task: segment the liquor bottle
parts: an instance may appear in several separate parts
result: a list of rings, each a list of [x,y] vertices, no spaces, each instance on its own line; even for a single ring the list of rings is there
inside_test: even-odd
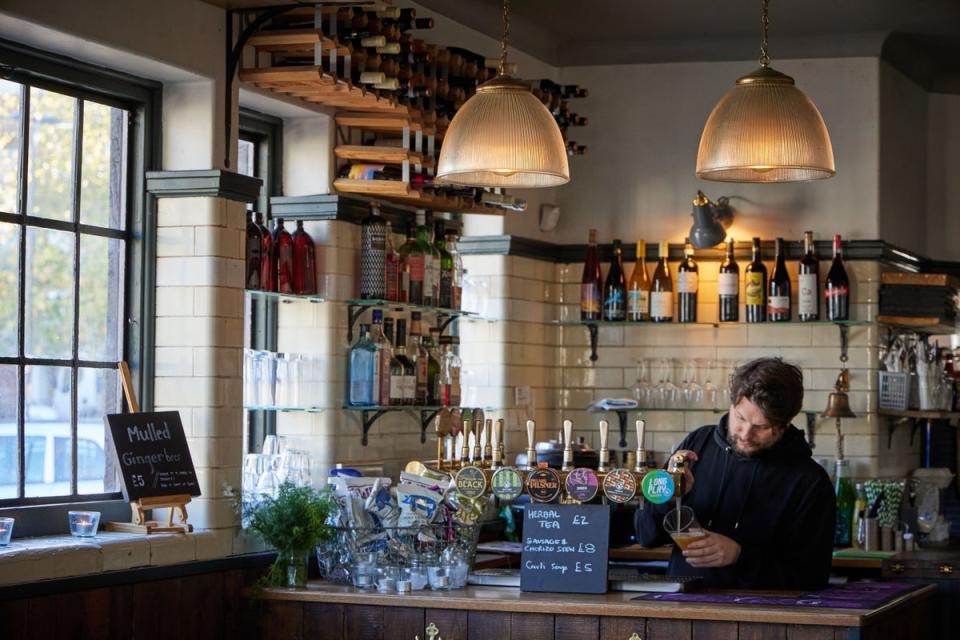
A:
[[[360,297],[364,299],[383,299],[385,295],[385,256],[386,224],[381,216],[378,204],[371,202],[371,211],[369,216],[364,219],[361,225],[359,289]]]
[[[667,241],[661,241],[659,245],[659,261],[650,285],[650,320],[654,322],[673,322],[673,289],[668,262],[668,254],[669,250]]]
[[[278,218],[276,227],[273,234],[274,251],[277,268],[276,283],[278,292],[288,294],[293,293],[294,253],[293,239],[290,233],[284,228],[284,218]]]
[[[445,239],[447,252],[450,254],[453,266],[452,272],[453,278],[451,286],[451,308],[457,310],[461,309],[464,270],[462,258],[458,248],[458,236],[455,230],[447,230]]]
[[[824,293],[826,308],[827,319],[831,321],[841,321],[849,319],[849,280],[843,264],[841,240],[841,236],[836,234],[833,242],[834,256],[833,261],[825,281]]]
[[[845,459],[836,459],[835,487],[836,497],[836,520],[834,542],[834,547],[851,547],[851,531],[853,519],[853,513],[856,497],[852,480],[849,476],[849,461]]]
[[[413,311],[411,315],[410,330],[410,346],[408,353],[414,364],[415,386],[415,405],[424,406],[429,404],[428,369],[429,365],[428,358],[428,353],[422,342],[422,322],[420,312]]]
[[[623,321],[626,317],[626,285],[622,262],[622,251],[620,239],[613,239],[613,256],[604,287],[603,312],[603,321]]]
[[[400,257],[395,248],[391,223],[386,221],[384,258],[385,266],[384,272],[385,282],[384,287],[385,299],[393,302],[397,302],[401,301],[401,280]]]
[[[422,305],[424,301],[425,255],[420,242],[408,231],[407,241],[400,249],[401,265],[405,292],[404,301],[411,304]],[[418,220],[420,215],[418,212]]]
[[[261,286],[260,270],[262,265],[262,245],[263,239],[262,214],[258,212],[252,212],[246,230],[245,254],[246,274],[245,287],[249,290],[259,290]]]
[[[364,324],[360,326],[360,334],[357,341],[351,349],[349,354],[348,389],[348,405],[353,406],[366,406],[375,405],[379,390],[379,362],[376,344],[370,339],[370,325]]]
[[[424,256],[424,273],[423,296],[422,304],[426,306],[435,306],[437,302],[440,256],[432,242],[430,230],[426,222],[426,210],[417,210],[416,215],[417,227],[417,241]]]
[[[453,308],[453,291],[454,271],[453,256],[448,252],[444,232],[444,226],[442,222],[435,222],[434,245],[440,257],[439,263],[438,297],[437,306],[448,309]]]
[[[783,238],[776,238],[775,242],[776,252],[776,262],[769,282],[768,295],[767,315],[770,322],[789,322],[791,318],[791,284],[785,263]]]
[[[441,404],[437,394],[437,379],[441,369],[441,364],[443,355],[440,349],[440,329],[432,327],[429,331],[429,336],[422,339],[424,345],[428,355],[427,370],[428,404],[432,406],[436,406]]]
[[[601,269],[599,255],[597,247],[597,232],[594,228],[589,233],[589,240],[581,282],[581,295],[580,300],[581,320],[599,320],[601,316],[602,290]]]
[[[378,405],[391,405],[390,393],[391,369],[394,359],[392,340],[392,326],[393,320],[389,318],[383,318],[383,311],[376,308],[373,312],[373,323],[372,338],[378,349],[379,359],[379,379],[377,383],[379,388],[379,396]],[[390,327],[389,334],[387,330],[388,322]]]
[[[719,268],[718,283],[719,311],[719,322],[737,322],[739,318],[739,267],[734,256],[734,238],[727,238],[725,256]]]
[[[437,396],[438,404],[442,406],[453,407],[459,406],[461,397],[460,380],[460,371],[462,364],[459,356],[455,353],[454,348],[459,342],[459,336],[440,336],[440,343],[443,349],[443,353],[440,371],[437,378]]]
[[[861,542],[858,536],[858,532],[860,528],[860,521],[866,517],[867,499],[863,483],[856,483],[855,488],[855,497],[854,506],[852,514],[851,531],[851,542],[852,546],[861,547]]]
[[[302,295],[316,295],[318,291],[317,284],[317,270],[315,245],[310,235],[305,231],[302,220],[297,220],[296,229],[293,235],[294,249],[294,278],[293,289],[295,294]]]
[[[819,321],[819,262],[815,253],[812,231],[805,231],[804,236],[804,254],[799,261],[798,272],[798,320],[803,321]]]
[[[649,292],[650,282],[645,268],[646,244],[644,240],[638,240],[636,248],[636,261],[627,288],[627,320],[634,322],[643,321],[649,319]]]
[[[697,297],[699,281],[697,265],[693,257],[694,249],[692,243],[686,242],[684,248],[684,258],[678,266],[677,286],[678,300],[678,320],[682,323],[695,323],[697,319]]]
[[[760,238],[753,237],[752,260],[747,266],[745,270],[744,282],[746,321],[752,323],[766,321],[766,309],[765,298],[767,273],[766,268],[761,259]]]
[[[396,335],[394,345],[394,354],[400,365],[400,370],[397,374],[391,373],[391,404],[410,405],[415,404],[416,392],[416,372],[415,365],[411,357],[407,354],[406,343],[406,319],[397,319],[395,324],[396,328]],[[398,384],[397,396],[394,391],[394,384]],[[397,402],[393,402],[393,398],[397,398]]]
[[[274,249],[273,234],[269,231],[270,217],[268,214],[267,219],[267,224],[263,227],[262,232],[261,266],[260,272],[261,282],[260,290],[270,292],[277,292],[276,282],[277,268],[276,257]]]

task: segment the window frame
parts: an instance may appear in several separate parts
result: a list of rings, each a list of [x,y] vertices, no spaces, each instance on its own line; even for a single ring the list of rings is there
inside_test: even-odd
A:
[[[30,216],[23,209],[24,195],[20,199],[21,214],[0,212],[0,221],[41,228],[65,230],[76,233],[78,242],[82,234],[123,238],[126,242],[124,262],[123,313],[124,330],[122,356],[128,363],[142,410],[151,410],[153,402],[156,230],[156,201],[146,193],[145,172],[160,167],[160,136],[162,84],[36,49],[0,38],[0,77],[26,86],[58,92],[79,100],[89,100],[128,111],[127,142],[127,181],[125,198],[126,220],[125,231],[109,230],[83,224],[78,219],[65,222]],[[16,536],[64,531],[66,527],[65,511],[81,504],[102,510],[105,519],[128,519],[129,511],[119,492],[109,494],[5,499],[0,502],[0,515],[17,517]],[[2,359],[3,364],[17,364],[22,374],[27,359],[32,364],[44,364],[46,359],[26,358],[22,352],[15,357]],[[76,416],[71,416],[73,468],[70,477],[75,476],[77,451]],[[18,424],[24,420],[24,394],[22,375],[18,395]],[[91,363],[78,359],[75,345],[68,366],[75,368]],[[23,305],[23,274],[26,256],[22,251],[19,260],[21,283],[19,294]],[[82,139],[82,130],[74,130],[75,141]],[[21,126],[21,136],[29,125],[24,117]],[[21,171],[25,170],[28,160],[21,157]],[[74,157],[75,164],[82,150],[76,147]],[[76,413],[76,400],[73,396],[71,412]],[[22,321],[18,330],[18,341],[24,329]],[[74,271],[79,261],[78,252],[74,257]],[[74,383],[70,395],[76,396],[77,389]],[[17,451],[21,464],[25,452]],[[102,368],[116,368],[97,364]]]

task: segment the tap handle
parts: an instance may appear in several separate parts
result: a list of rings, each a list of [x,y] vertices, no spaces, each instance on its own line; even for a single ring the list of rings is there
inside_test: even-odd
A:
[[[469,459],[470,449],[469,443],[471,432],[471,428],[472,424],[470,420],[464,420],[462,435],[463,439],[460,454],[461,463]]]
[[[644,443],[645,421],[641,419],[637,419],[635,424],[637,437],[637,449],[644,449]]]
[[[535,432],[536,424],[534,420],[527,420],[526,423],[527,438],[528,442],[527,453],[527,467],[532,469],[537,466],[538,459],[535,444]]]
[[[492,459],[492,446],[491,441],[493,429],[493,420],[489,418],[485,420],[483,435],[484,433],[483,442],[485,443],[481,460]]]
[[[609,424],[606,420],[599,420],[600,440],[600,445],[598,470],[605,471],[609,464],[608,436]]]
[[[564,448],[562,470],[569,470],[572,466],[573,460],[572,437],[572,432],[573,424],[571,420],[563,420]]]
[[[504,423],[503,419],[499,419],[493,424],[492,431],[492,437],[491,466],[496,467],[500,465],[502,458],[500,450],[500,445]]]
[[[481,418],[474,421],[474,441],[471,458],[474,461],[479,461],[481,449],[480,446],[480,437],[483,426],[483,422]]]

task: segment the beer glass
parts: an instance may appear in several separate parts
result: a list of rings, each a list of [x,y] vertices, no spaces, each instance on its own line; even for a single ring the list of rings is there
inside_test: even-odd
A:
[[[678,508],[674,508],[665,515],[663,522],[664,529],[668,532],[673,540],[681,550],[685,550],[690,543],[705,536],[706,532],[700,525],[695,516],[693,509],[687,506],[682,506]]]

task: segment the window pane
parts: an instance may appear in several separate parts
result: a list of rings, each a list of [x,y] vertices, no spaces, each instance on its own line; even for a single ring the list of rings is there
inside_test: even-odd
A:
[[[30,215],[67,221],[72,220],[71,203],[73,180],[73,150],[75,99],[61,94],[31,87],[30,118],[29,177],[27,187],[27,211]]]
[[[20,157],[20,140],[21,88],[20,84],[0,79],[0,211],[11,213],[18,213],[18,181]]]
[[[7,223],[0,222],[0,356],[18,356],[17,336],[18,324],[19,264],[20,226]]]
[[[92,369],[80,368],[78,372],[78,386],[77,390],[78,404],[78,455],[77,462],[78,484],[78,493],[83,494],[106,493],[120,490],[113,460],[106,457],[106,431],[104,415],[121,411],[119,373],[114,369]]]
[[[25,367],[25,434],[27,463],[25,497],[70,495],[70,483],[56,478],[69,478],[71,471],[70,455],[57,455],[56,438],[70,438],[71,369],[67,367],[55,367],[33,365]]]
[[[237,170],[240,174],[253,177],[255,169],[255,155],[256,145],[251,141],[240,139],[238,142],[238,166]]]
[[[124,228],[125,218],[126,187],[127,111],[88,101],[84,101],[81,177],[80,219],[82,223],[120,229]]]
[[[27,262],[26,301],[25,352],[28,357],[70,358],[72,354],[72,345],[74,298],[73,276],[74,234],[69,232],[27,227]]]
[[[0,500],[5,499],[16,498],[18,489],[17,484],[18,459],[17,454],[17,404],[18,398],[17,367],[13,365],[0,365]]]
[[[124,265],[123,241],[95,236],[81,235],[79,306],[79,357],[84,360],[117,361],[119,350],[123,299],[122,276]]]

